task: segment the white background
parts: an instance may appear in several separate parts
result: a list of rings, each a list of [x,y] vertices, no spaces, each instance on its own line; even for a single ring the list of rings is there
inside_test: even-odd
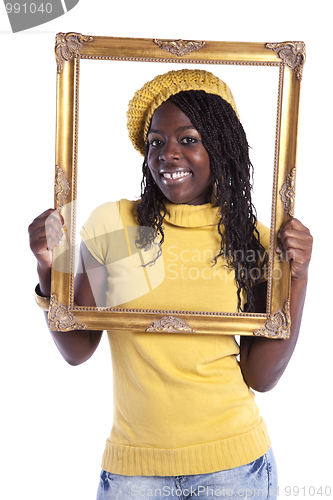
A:
[[[247,134],[252,162],[255,167],[254,180],[255,195],[253,201],[259,215],[259,220],[269,226],[271,205],[277,107],[279,75],[279,67],[257,66],[190,64],[169,64],[165,63],[81,60],[80,66],[79,115],[79,146],[78,161],[79,167],[78,184],[78,228],[83,224],[91,211],[98,205],[107,201],[115,201],[122,198],[134,199],[139,197],[143,158],[133,147],[129,139],[126,124],[126,113],[129,101],[133,96],[135,91],[155,76],[171,70],[179,70],[184,68],[201,69],[212,72],[227,83],[232,90],[241,122]]]
[[[89,500],[95,498],[104,443],[110,431],[112,416],[112,390],[110,357],[105,338],[92,359],[82,366],[72,368],[63,361],[47,331],[42,314],[34,303],[33,290],[37,280],[34,258],[29,250],[27,228],[33,218],[53,204],[55,109],[55,83],[56,71],[53,53],[55,33],[75,31],[83,34],[148,38],[277,42],[288,40],[303,40],[307,46],[307,58],[302,86],[299,140],[296,209],[295,216],[310,228],[315,240],[307,298],[300,338],[294,355],[281,381],[271,392],[257,395],[257,402],[267,423],[279,467],[280,498],[287,498],[286,486],[299,487],[299,498],[313,498],[311,487],[331,487],[333,496],[332,465],[331,369],[332,327],[329,282],[331,275],[331,226],[329,205],[332,184],[331,133],[332,104],[330,70],[329,9],[327,1],[301,3],[293,1],[212,1],[203,3],[177,2],[126,1],[114,4],[106,0],[82,1],[69,13],[43,26],[12,35],[4,7],[0,7],[1,79],[1,162],[2,214],[1,277],[2,288],[0,369],[1,373],[1,434],[0,438],[1,470],[0,497],[4,499],[65,500]]]

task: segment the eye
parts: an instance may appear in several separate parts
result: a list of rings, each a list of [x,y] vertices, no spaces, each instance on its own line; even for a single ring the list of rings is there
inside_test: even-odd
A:
[[[181,144],[194,144],[199,141],[197,140],[199,139],[197,139],[193,137],[186,137],[180,140]]]
[[[157,147],[161,145],[162,143],[163,142],[159,139],[154,138],[149,141],[149,146],[152,147]]]

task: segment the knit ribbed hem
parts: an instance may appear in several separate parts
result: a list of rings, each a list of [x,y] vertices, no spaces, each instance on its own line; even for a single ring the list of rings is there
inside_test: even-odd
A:
[[[102,468],[111,473],[132,476],[136,475],[153,476],[168,476],[202,474],[225,470],[233,468],[250,463],[266,453],[270,447],[271,443],[267,433],[265,422],[261,419],[260,423],[249,432],[226,439],[197,445],[174,449],[161,449],[133,447],[114,444],[107,440],[102,463]]]

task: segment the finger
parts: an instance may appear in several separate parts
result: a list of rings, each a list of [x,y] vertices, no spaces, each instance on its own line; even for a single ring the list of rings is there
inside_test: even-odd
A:
[[[312,236],[309,234],[301,232],[292,231],[287,234],[282,234],[279,246],[281,250],[289,253],[293,250],[299,250],[305,253],[308,257],[310,259],[312,251]]]
[[[282,242],[283,246],[288,245],[293,246],[302,245],[300,246],[308,245],[312,245],[312,237],[310,233],[305,232],[296,230],[288,229],[289,230],[284,230],[280,235],[280,242]]]
[[[292,218],[285,223],[281,228],[278,234],[278,246],[276,250],[282,259],[291,263],[291,274],[292,278],[304,278],[307,274],[312,252],[313,239],[308,228],[301,223],[298,219]]]
[[[288,248],[287,250],[283,250],[281,254],[282,258],[287,262],[293,261],[301,265],[306,265],[308,264],[310,260],[308,252],[302,249],[296,248]]]
[[[304,231],[305,232],[310,233],[309,229],[301,223],[302,222],[295,218],[291,218],[281,227],[280,231],[289,230],[289,229],[294,230]]]
[[[283,250],[287,250],[293,248],[298,248],[302,249],[311,253],[313,240],[309,230],[299,221],[296,219],[290,219],[281,229],[278,234],[279,244],[278,243],[277,253],[281,253]]]
[[[293,267],[297,272],[298,274],[302,274],[301,271],[306,270],[308,266],[311,259],[312,247],[312,241],[308,239],[304,239],[288,237],[284,241],[283,245],[283,249],[281,253],[281,258],[287,262],[292,262]]]
[[[302,264],[310,262],[312,250],[312,245],[307,243],[304,244],[304,241],[299,239],[287,238],[284,243],[279,245],[277,252],[281,257],[284,260],[288,262],[293,260]]]
[[[46,220],[50,220],[52,222],[59,224],[60,228],[64,226],[64,220],[62,215],[56,210],[52,209],[48,209],[37,217],[34,220],[29,226],[28,228],[28,232],[31,233],[35,231],[37,229],[44,225]]]
[[[54,209],[49,209],[37,216],[29,226],[28,229],[29,233],[31,233],[36,229],[42,226],[47,218],[48,217],[54,213]]]
[[[48,221],[48,223],[45,223],[45,233],[47,238],[50,237],[56,241],[62,241],[65,237],[63,232],[59,225],[55,223],[52,221]]]
[[[62,239],[63,233],[58,223],[51,219],[47,219],[49,220],[43,224],[36,226],[33,231],[30,235],[30,241],[33,242],[39,239],[42,239],[47,237],[48,236],[57,237],[58,239]]]
[[[59,246],[62,244],[63,240],[65,237],[63,233],[61,231],[60,233],[55,230],[52,226],[48,225],[49,226],[45,226],[45,233],[47,245],[48,250],[53,250],[54,248]]]
[[[62,234],[62,227],[64,226],[64,222],[63,218],[59,213],[58,211],[53,211],[47,218],[46,216],[45,223],[47,225],[51,225],[57,233]]]
[[[49,250],[53,250],[55,246],[59,246],[59,242],[58,238],[52,237],[51,235],[47,236],[45,232],[45,231],[39,235],[37,234],[36,233],[34,239],[31,239],[30,243],[30,247],[32,251],[36,256],[41,254],[45,251]]]
[[[57,226],[55,227],[50,224],[46,225],[45,224],[36,230],[30,235],[30,247],[34,254],[39,253],[41,249],[46,249],[53,250],[55,246],[61,245],[64,238],[64,236],[61,230],[59,231],[57,230]]]

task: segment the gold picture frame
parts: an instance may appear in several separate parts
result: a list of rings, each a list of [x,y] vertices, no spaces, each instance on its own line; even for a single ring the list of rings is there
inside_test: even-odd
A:
[[[51,304],[49,311],[49,325],[51,329],[62,331],[87,329],[98,330],[130,330],[136,332],[151,332],[199,334],[253,335],[274,338],[288,338],[290,331],[289,296],[290,292],[290,269],[289,264],[274,257],[278,230],[293,214],[295,197],[296,156],[300,87],[305,56],[304,42],[259,43],[141,39],[84,36],[78,33],[60,33],[56,36],[57,88],[56,163],[55,176],[55,208],[61,212],[65,220],[66,237],[70,240],[71,252],[63,252],[58,248],[54,248],[54,259],[61,259],[61,266],[52,269]],[[78,166],[78,134],[80,62],[84,60],[99,60],[158,63],[179,64],[194,64],[277,68],[275,146],[273,172],[270,188],[272,192],[270,241],[266,314],[194,311],[106,308],[78,307],[74,301],[76,211]]]

